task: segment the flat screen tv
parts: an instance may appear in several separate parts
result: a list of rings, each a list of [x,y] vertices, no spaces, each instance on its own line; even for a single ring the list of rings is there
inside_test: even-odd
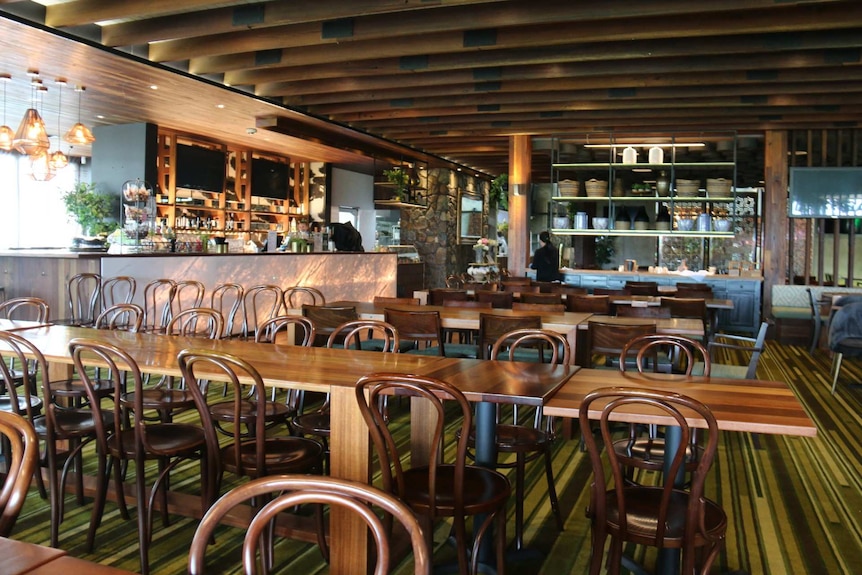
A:
[[[790,167],[788,211],[790,217],[809,218],[856,218],[862,216],[862,167]]]
[[[285,200],[289,197],[288,193],[290,182],[290,165],[261,158],[253,157],[251,168],[251,195],[265,198]]]
[[[223,151],[193,145],[177,144],[176,153],[176,187],[222,193],[225,183],[226,157]]]

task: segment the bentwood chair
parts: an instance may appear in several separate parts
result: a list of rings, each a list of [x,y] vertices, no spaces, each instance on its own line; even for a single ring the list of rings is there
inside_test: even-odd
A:
[[[9,537],[26,498],[33,474],[38,470],[39,448],[37,435],[30,421],[19,415],[8,411],[0,411],[0,434],[3,438],[6,472],[0,493],[0,536]]]
[[[326,300],[324,295],[319,289],[308,286],[293,286],[284,290],[283,297],[283,304],[285,309],[300,309],[304,304],[315,305],[326,305]]]
[[[0,302],[0,318],[33,321],[44,324],[50,322],[50,306],[44,299],[33,297],[17,297]],[[31,393],[36,394],[37,390],[36,384],[39,366],[38,362],[28,361],[22,361],[12,358],[8,362],[11,379],[14,385],[20,385],[23,378],[23,372],[25,368],[30,374]],[[0,384],[6,383],[5,378]]]
[[[376,320],[355,320],[346,322],[337,327],[329,336],[327,342],[327,347],[385,352],[399,353],[399,334],[395,327],[388,323]],[[302,435],[308,435],[318,438],[325,448],[325,466],[328,473],[329,464],[329,445],[328,440],[331,434],[331,428],[329,404],[329,393],[323,403],[317,410],[300,414],[293,418],[291,426],[295,433]],[[388,418],[388,403],[384,397],[384,407],[387,411]]]
[[[437,379],[404,374],[379,373],[364,376],[357,382],[355,390],[358,405],[369,430],[381,468],[383,489],[403,500],[419,517],[430,550],[434,522],[441,518],[452,517],[455,535],[459,573],[477,572],[479,556],[478,549],[490,526],[495,524],[497,573],[505,571],[506,505],[512,490],[505,476],[494,470],[466,464],[468,438],[472,425],[472,411],[469,403],[459,390],[447,383]],[[381,396],[392,392],[423,398],[433,407],[434,416],[432,447],[427,461],[418,461],[414,458],[407,468],[381,408]],[[453,463],[442,463],[437,456],[443,452],[446,406],[454,403],[460,411],[460,431]],[[485,515],[484,523],[474,530],[478,535],[472,546],[472,553],[468,556],[468,541],[465,516]]]
[[[95,320],[100,310],[101,282],[101,276],[96,273],[79,273],[69,279],[66,286],[68,311],[68,317],[52,321],[55,325],[91,326]]]
[[[42,377],[42,394],[45,412],[40,416],[33,413],[31,421],[40,440],[44,441],[43,463],[48,469],[48,495],[50,507],[50,542],[52,547],[57,547],[59,542],[59,526],[63,519],[64,509],[65,483],[72,466],[76,468],[77,503],[83,506],[82,452],[85,446],[96,438],[95,412],[88,406],[67,405],[57,401],[49,377]],[[48,373],[48,365],[44,356],[36,346],[14,332],[0,332],[0,339],[12,355],[22,361],[25,356],[31,358],[43,375]],[[30,376],[25,373],[23,384],[28,389],[35,385]],[[96,453],[100,465],[104,465],[104,455]],[[41,486],[41,474],[37,474],[37,483]],[[61,449],[59,443],[67,444]],[[6,369],[0,365],[0,371]]]
[[[283,343],[289,345],[288,339],[291,328],[294,332],[294,345],[308,347],[312,346],[315,338],[315,330],[313,322],[304,316],[277,316],[266,321],[261,324],[255,337],[255,342],[268,344]],[[292,389],[285,390],[286,398],[285,404],[288,408],[288,412],[294,414],[298,411],[300,402],[304,395],[303,391]],[[278,390],[273,386],[271,400],[275,403]]]
[[[514,464],[498,462],[497,468],[516,468],[515,493],[515,547],[520,550],[523,546],[524,505],[525,493],[525,464],[543,456],[548,489],[549,500],[559,529],[563,531],[563,520],[557,497],[553,473],[551,448],[554,437],[554,423],[552,418],[543,418],[541,407],[535,409],[529,424],[523,424],[517,405],[513,412],[513,420],[511,424],[498,423],[496,427],[496,446],[498,453],[513,453],[517,456]],[[494,344],[491,353],[490,360],[506,359],[512,361],[518,360],[517,352],[519,348],[542,346],[550,349],[550,363],[566,365],[571,364],[571,352],[567,339],[561,334],[547,330],[537,329],[517,329],[501,335]],[[471,437],[471,445],[475,445],[475,437]]]
[[[170,319],[173,301],[176,291],[176,281],[166,278],[150,281],[144,288],[143,296],[145,315],[142,330],[149,332],[163,333]]]
[[[833,358],[831,370],[832,382],[831,393],[834,395],[838,380],[841,366],[844,356],[857,358],[862,356],[862,296],[844,296],[837,299],[833,305],[836,309],[829,322],[829,347],[833,354]]]
[[[176,288],[172,302],[171,315],[193,308],[200,308],[203,304],[205,293],[205,288],[204,284],[196,280],[187,279],[176,281]]]
[[[210,295],[210,308],[217,310],[221,314],[224,319],[224,328],[223,337],[233,337],[242,334],[242,323],[243,319],[241,314],[245,290],[242,285],[230,282],[218,284],[213,290]]]
[[[263,499],[271,502],[253,517],[243,544],[243,566],[246,573],[266,572],[267,565],[263,558],[274,559],[272,539],[267,532],[267,527],[277,514],[296,506],[311,503],[335,505],[346,508],[360,516],[367,526],[374,543],[376,563],[373,573],[379,575],[390,573],[391,550],[390,545],[391,530],[387,518],[382,519],[375,510],[379,509],[402,526],[409,536],[412,550],[415,575],[431,575],[430,551],[420,524],[409,507],[396,497],[372,486],[335,478],[295,475],[258,478],[235,488],[220,498],[206,513],[196,529],[189,553],[188,570],[189,575],[204,575],[214,568],[207,565],[205,554],[219,522],[233,510],[249,500]],[[322,549],[326,548],[326,538],[321,534],[318,541]],[[269,548],[258,551],[260,543],[269,544]]]
[[[101,290],[101,309],[106,310],[114,305],[123,303],[127,304],[131,303],[135,295],[137,282],[132,276],[116,276],[107,279],[103,279]]]
[[[280,286],[269,284],[261,284],[249,288],[245,291],[243,303],[243,337],[247,339],[254,339],[260,324],[269,319],[278,316],[283,305],[283,291]]]
[[[687,337],[658,334],[636,336],[627,342],[620,354],[620,371],[625,372],[629,363],[628,359],[633,352],[636,356],[635,363],[638,372],[643,373],[647,367],[648,359],[652,359],[652,371],[656,371],[657,362],[653,360],[659,347],[666,354],[668,349],[672,347],[681,359],[680,365],[685,366],[684,375],[691,375],[693,367],[697,364],[702,365],[701,375],[709,377],[711,373],[711,364],[708,351],[700,342]],[[628,438],[617,440],[612,444],[619,460],[626,470],[626,480],[635,485],[634,468],[649,471],[662,472],[664,465],[665,438],[659,436],[657,426],[649,424],[646,436],[640,433],[641,427],[631,423]],[[698,443],[698,434],[695,429],[691,436],[692,442],[686,456],[685,468],[688,473],[696,468],[702,450]]]
[[[206,373],[206,378],[227,382],[232,391],[233,403],[232,418],[235,423],[243,421],[249,384],[239,382],[241,377],[251,381],[251,392],[256,399],[254,403],[255,410],[248,424],[252,429],[249,433],[243,432],[239,423],[233,425],[229,442],[221,448],[215,425],[204,425],[208,453],[219,453],[221,465],[217,485],[221,485],[221,470],[240,476],[255,478],[264,476],[291,473],[319,474],[322,470],[323,446],[314,440],[301,437],[268,435],[266,431],[267,420],[271,402],[266,400],[266,391],[260,374],[250,363],[236,356],[203,349],[184,349],[178,355],[179,367],[199,409],[209,411],[204,390],[193,382],[203,378],[202,371]]]
[[[717,504],[704,496],[704,483],[715,456],[719,434],[716,420],[711,411],[701,403],[682,394],[660,391],[616,387],[599,389],[588,394],[580,405],[579,422],[593,472],[587,515],[591,524],[591,550],[590,575],[598,575],[601,571],[606,539],[611,538],[607,559],[607,571],[612,575],[619,575],[623,561],[623,549],[626,544],[645,545],[667,550],[680,550],[683,574],[707,573],[724,544],[727,527],[727,515]],[[590,410],[601,410],[600,428],[603,445],[612,445],[616,436],[613,420],[615,413],[633,410],[657,412],[672,419],[679,428],[681,439],[677,448],[664,455],[670,462],[666,478],[677,478],[683,468],[691,439],[692,431],[682,410],[695,412],[705,423],[707,431],[703,451],[687,488],[676,487],[673,480],[658,486],[630,485],[624,478],[625,467],[615,449],[601,449],[592,432]]]
[[[152,536],[154,502],[159,495],[164,525],[168,524],[167,502],[168,475],[181,461],[200,460],[201,510],[204,514],[216,497],[215,452],[206,444],[204,428],[209,422],[205,403],[197,403],[198,424],[186,423],[152,422],[144,417],[143,380],[139,367],[133,358],[117,346],[83,338],[75,338],[69,344],[74,363],[90,393],[90,402],[93,407],[96,432],[97,450],[101,455],[97,489],[88,534],[88,548],[92,548],[96,530],[101,522],[108,488],[108,475],[103,456],[111,455],[116,495],[122,516],[127,518],[121,468],[121,462],[133,462],[135,466],[135,489],[141,569],[143,574],[149,574],[149,548]],[[90,379],[85,366],[87,360],[98,360],[108,366],[116,388],[120,388],[126,379],[131,378],[134,390],[131,405],[132,426],[125,426],[130,404],[116,394],[110,407],[102,405],[90,386]],[[157,478],[148,494],[146,484],[146,463],[149,459],[159,461]]]
[[[144,317],[144,310],[140,306],[130,303],[118,303],[110,306],[100,313],[95,322],[94,327],[98,329],[117,330],[135,332],[140,331]]]

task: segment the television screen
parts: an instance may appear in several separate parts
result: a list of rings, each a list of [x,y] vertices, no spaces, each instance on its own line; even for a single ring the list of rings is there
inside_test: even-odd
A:
[[[266,198],[286,200],[289,196],[288,192],[290,183],[290,165],[261,158],[253,157],[252,161],[251,174],[252,178],[251,183],[251,195]]]
[[[220,150],[215,150],[198,146],[182,144],[177,144],[176,155],[176,187],[222,193],[224,189],[225,180],[226,160],[225,153]]]
[[[839,168],[805,167],[790,167],[788,212],[790,217],[811,218],[854,218],[862,216],[862,168],[854,167]]]

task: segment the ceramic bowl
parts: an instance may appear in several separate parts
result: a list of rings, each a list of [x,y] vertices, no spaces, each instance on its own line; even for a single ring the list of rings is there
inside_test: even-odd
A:
[[[690,219],[679,219],[677,222],[677,229],[680,231],[691,231],[694,226],[694,220]]]
[[[713,226],[715,231],[722,232],[726,232],[730,231],[731,224],[730,220],[724,219],[717,219],[713,221]]]
[[[609,220],[605,217],[594,217],[592,221],[594,229],[604,230],[608,229]]]

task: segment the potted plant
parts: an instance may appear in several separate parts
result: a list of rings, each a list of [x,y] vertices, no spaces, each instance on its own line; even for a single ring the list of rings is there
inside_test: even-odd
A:
[[[395,190],[394,190],[392,199],[400,201],[406,196],[409,190],[410,180],[409,174],[404,170],[400,168],[393,168],[388,170],[384,170],[383,174],[390,183],[394,185]]]
[[[507,188],[508,178],[507,174],[501,174],[491,181],[489,191],[489,203],[491,207],[495,206],[504,211],[508,209],[508,197]]]
[[[109,195],[98,192],[94,184],[78,182],[74,187],[63,195],[63,200],[68,214],[81,226],[82,236],[91,238],[106,234],[111,231],[114,225],[106,220],[112,213],[112,200]]]

